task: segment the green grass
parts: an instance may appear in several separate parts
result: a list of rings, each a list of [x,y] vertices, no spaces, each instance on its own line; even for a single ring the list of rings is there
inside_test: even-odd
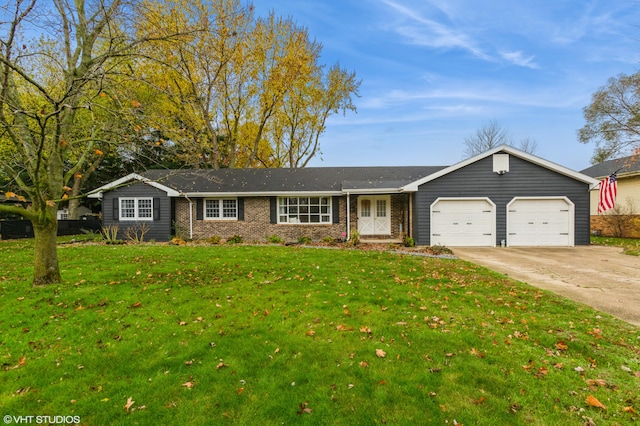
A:
[[[84,425],[166,424],[331,424],[344,425],[395,424],[509,424],[520,425],[584,424],[589,417],[597,424],[632,424],[639,421],[640,404],[640,329],[601,313],[465,262],[370,251],[268,246],[202,246],[67,244],[58,246],[64,285],[31,288],[32,241],[0,242],[0,365],[0,415],[79,416]],[[607,409],[592,407],[585,401],[591,395],[604,404]],[[125,410],[128,398],[136,402]]]
[[[640,239],[628,238],[605,237],[597,236],[591,236],[591,244],[598,245],[603,245],[610,246],[619,247],[623,248],[623,253],[629,255],[640,256]]]

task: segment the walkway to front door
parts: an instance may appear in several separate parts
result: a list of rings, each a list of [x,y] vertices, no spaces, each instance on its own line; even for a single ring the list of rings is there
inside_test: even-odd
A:
[[[358,232],[362,235],[391,235],[390,196],[362,196],[358,197]]]

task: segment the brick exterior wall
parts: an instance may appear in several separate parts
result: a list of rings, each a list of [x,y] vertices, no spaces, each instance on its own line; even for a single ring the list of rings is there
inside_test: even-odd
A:
[[[346,231],[346,199],[340,199],[340,221],[336,224],[316,224],[312,225],[292,224],[270,224],[270,197],[244,197],[244,220],[196,220],[196,201],[192,199],[193,239],[205,239],[216,236],[226,240],[237,235],[242,237],[245,242],[266,242],[266,237],[277,236],[286,242],[295,242],[302,237],[306,237],[314,241],[320,241],[327,237],[335,239],[342,238],[342,232]],[[186,199],[178,198],[175,205],[176,234],[184,238],[189,238],[189,203]]]
[[[606,217],[609,215],[590,215],[590,227],[592,234],[610,237],[615,236],[615,232],[611,222],[615,220],[613,217]],[[640,215],[630,215],[623,217],[627,225],[622,227],[623,232],[621,236],[627,238],[640,238]]]
[[[286,242],[295,242],[302,237],[306,237],[316,242],[328,237],[341,240],[343,232],[347,232],[346,215],[346,197],[340,198],[340,215],[339,223],[306,225],[298,224],[270,224],[270,197],[244,197],[244,220],[196,220],[196,200],[192,199],[192,211],[193,239],[207,239],[211,237],[219,237],[225,240],[237,235],[242,237],[245,242],[266,242],[266,237],[277,236]],[[371,239],[401,239],[408,230],[407,225],[409,220],[408,205],[408,194],[395,194],[390,196],[391,208],[391,235],[365,236]],[[190,238],[189,219],[189,201],[183,198],[175,198],[175,234],[183,238]],[[351,196],[350,205],[350,225],[352,230],[357,228],[357,196]]]

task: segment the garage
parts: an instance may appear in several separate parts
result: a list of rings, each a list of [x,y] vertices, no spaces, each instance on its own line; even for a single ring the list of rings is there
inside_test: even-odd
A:
[[[477,246],[490,247],[495,246],[495,204],[487,198],[438,198],[431,206],[431,245],[441,245],[449,247],[460,246]]]
[[[507,206],[507,246],[574,246],[573,228],[574,204],[565,197],[549,197],[545,198],[523,197],[515,197]]]

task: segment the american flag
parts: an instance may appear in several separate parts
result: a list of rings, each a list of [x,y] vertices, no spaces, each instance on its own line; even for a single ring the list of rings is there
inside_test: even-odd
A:
[[[598,213],[601,213],[605,211],[614,207],[617,193],[617,180],[616,171],[607,178],[600,182]]]

